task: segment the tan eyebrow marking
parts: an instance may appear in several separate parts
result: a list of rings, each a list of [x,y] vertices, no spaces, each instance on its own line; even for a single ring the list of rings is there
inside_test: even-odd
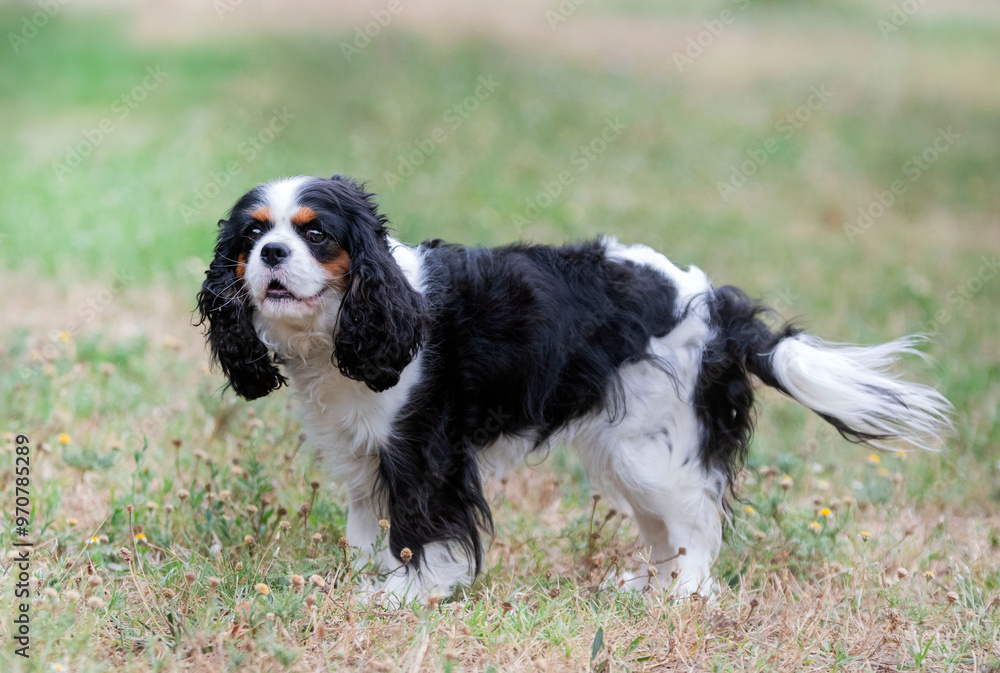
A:
[[[260,206],[250,214],[250,217],[258,221],[263,222],[267,222],[271,220],[270,213],[270,209],[266,206]]]
[[[292,215],[291,220],[293,224],[301,226],[309,223],[315,221],[318,217],[315,211],[309,207],[302,207]]]

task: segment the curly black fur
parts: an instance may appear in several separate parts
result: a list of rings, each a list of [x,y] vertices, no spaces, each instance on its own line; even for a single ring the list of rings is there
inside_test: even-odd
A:
[[[214,257],[197,298],[197,307],[200,314],[198,325],[207,325],[206,334],[214,361],[218,363],[229,382],[229,386],[239,395],[249,400],[264,396],[285,384],[286,379],[272,362],[269,351],[259,338],[253,324],[253,308],[245,289],[236,272],[239,257],[245,244],[237,230],[227,219],[219,222],[220,236],[215,248]],[[245,201],[241,200],[233,210],[234,214]]]
[[[793,336],[801,331],[788,323],[773,333],[759,316],[772,312],[769,308],[751,299],[741,289],[731,286],[715,288],[709,300],[710,325],[714,332],[704,349],[701,367],[695,393],[695,408],[702,424],[702,456],[705,463],[723,471],[731,485],[745,461],[755,424],[754,405],[754,384],[750,375],[756,375],[764,383],[787,393],[775,377],[770,365],[770,354],[781,339]]]
[[[362,381],[374,391],[380,392],[396,385],[403,370],[416,354],[423,340],[427,313],[422,296],[410,286],[389,250],[387,219],[379,213],[372,194],[352,180],[335,175],[329,180],[317,181],[304,190],[301,197],[303,204],[310,206],[323,218],[323,212],[333,210],[340,219],[351,223],[338,238],[351,260],[347,290],[341,304],[338,325],[334,335],[334,360],[342,374],[352,379]]]

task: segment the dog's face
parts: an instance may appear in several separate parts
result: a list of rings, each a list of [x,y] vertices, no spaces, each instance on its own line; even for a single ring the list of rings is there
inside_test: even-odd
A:
[[[350,259],[343,242],[348,238],[350,225],[342,203],[324,181],[311,178],[294,178],[262,186],[252,191],[234,208],[227,226],[232,227],[241,244],[237,259],[237,276],[241,276],[252,303],[265,319],[276,322],[307,322],[322,309],[335,309],[344,293],[350,268]]]
[[[415,354],[422,340],[424,317],[422,297],[411,287],[390,251],[385,218],[379,214],[372,195],[350,179],[335,176],[329,180],[302,176],[258,186],[242,197],[221,224],[214,257],[197,300],[213,355],[239,395],[251,399],[264,395],[285,382],[256,331],[257,323],[281,327],[284,332],[331,330],[334,343],[333,361],[344,375],[364,382],[376,392],[395,385],[402,370]]]

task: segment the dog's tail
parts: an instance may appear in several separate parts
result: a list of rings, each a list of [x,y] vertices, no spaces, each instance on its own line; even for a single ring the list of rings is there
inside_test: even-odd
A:
[[[905,354],[922,355],[913,348],[923,337],[909,337],[871,347],[829,343],[787,325],[774,333],[759,317],[767,308],[751,300],[741,291],[730,286],[715,289],[709,300],[713,335],[706,348],[698,387],[700,407],[708,411],[724,445],[725,435],[746,405],[746,394],[752,405],[752,393],[741,392],[740,387],[748,384],[749,373],[794,399],[826,420],[850,441],[884,448],[887,442],[897,440],[918,448],[933,449],[951,428],[950,415],[953,406],[933,387],[901,380],[889,370]],[[753,420],[747,420],[741,429],[744,433],[738,453],[744,452]],[[722,403],[723,417],[710,410],[714,397]],[[733,399],[742,400],[742,404],[732,404]],[[734,412],[726,408],[727,399]]]

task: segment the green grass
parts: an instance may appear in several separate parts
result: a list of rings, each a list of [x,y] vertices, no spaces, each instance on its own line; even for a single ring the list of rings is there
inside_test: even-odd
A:
[[[318,670],[405,670],[420,658],[426,670],[659,670],[667,663],[723,670],[847,669],[965,670],[998,662],[999,544],[1000,275],[957,295],[999,249],[1000,99],[986,77],[1000,53],[997,23],[923,14],[885,42],[873,25],[889,8],[834,1],[808,8],[769,2],[752,5],[735,28],[750,47],[746,63],[723,63],[724,39],[684,73],[638,54],[628,68],[475,37],[433,41],[394,26],[347,63],[338,36],[238,35],[144,46],[121,20],[65,12],[16,53],[0,54],[0,267],[5,286],[0,391],[3,432],[29,434],[33,443],[35,657],[15,660],[5,633],[0,668],[30,671]],[[336,173],[367,179],[405,241],[440,237],[466,243],[555,242],[605,233],[654,246],[680,264],[695,263],[720,283],[739,284],[832,340],[875,342],[918,331],[934,331],[931,367],[907,362],[955,402],[957,432],[941,454],[869,457],[798,408],[768,393],[726,548],[714,571],[725,588],[718,606],[647,599],[602,588],[600,579],[612,566],[636,563],[630,521],[611,515],[596,541],[588,533],[610,513],[604,501],[593,507],[579,462],[567,449],[489,489],[499,526],[486,573],[465,597],[439,606],[384,611],[355,598],[342,547],[347,502],[342,489],[309,486],[326,481],[281,393],[248,405],[221,393],[188,314],[214,242],[215,223],[250,185],[281,175]],[[869,230],[851,240],[843,229],[933,141],[938,129],[951,126],[961,136]],[[628,2],[584,4],[565,24],[611,16],[698,26],[726,6]],[[717,183],[772,137],[778,148],[733,196],[721,200]],[[107,117],[115,128],[61,180],[53,164]],[[397,183],[386,175],[439,126],[447,137],[411,176]],[[835,94],[787,138],[775,126],[822,84]],[[123,118],[111,106],[142,82],[150,65],[170,74]],[[475,92],[482,76],[501,83],[456,129],[445,114]],[[600,134],[611,117],[625,128],[583,169],[573,154]],[[517,218],[564,170],[573,180],[527,224]],[[271,122],[276,107],[295,115],[252,158],[245,144]],[[14,453],[0,452],[3,512],[12,512]],[[0,11],[0,35],[19,30],[25,7]],[[10,563],[4,562],[4,615],[10,606]],[[329,582],[296,590],[292,575]],[[11,549],[11,526],[3,526],[0,547]],[[202,204],[194,199],[221,181]]]

